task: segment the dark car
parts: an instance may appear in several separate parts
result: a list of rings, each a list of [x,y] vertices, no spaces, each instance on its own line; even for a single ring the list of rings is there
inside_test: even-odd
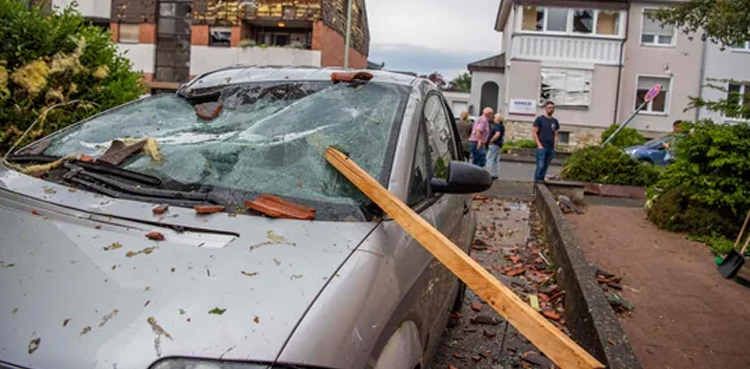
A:
[[[673,161],[674,158],[669,151],[669,148],[673,140],[674,135],[668,135],[648,141],[642,145],[628,147],[623,150],[632,158],[638,161],[652,163],[658,165],[666,165]]]

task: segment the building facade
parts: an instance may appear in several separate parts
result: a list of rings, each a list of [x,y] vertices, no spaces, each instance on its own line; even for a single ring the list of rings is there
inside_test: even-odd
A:
[[[483,74],[472,87],[472,103],[479,102],[481,107],[492,105],[486,102],[495,96],[491,90],[487,99],[486,83],[496,83],[503,92],[499,106],[504,114],[510,138],[529,138],[534,117],[542,113],[545,101],[553,101],[556,105],[556,115],[561,124],[560,144],[575,146],[598,143],[602,132],[613,123],[623,123],[643,104],[646,93],[655,84],[662,85],[662,91],[654,100],[646,104],[630,124],[648,137],[657,137],[672,130],[673,121],[715,116],[689,108],[691,97],[701,96],[714,99],[725,94],[703,87],[710,78],[733,78],[750,81],[750,72],[743,67],[750,59],[750,45],[739,45],[723,52],[718,46],[701,40],[700,34],[689,37],[672,26],[663,26],[647,17],[648,13],[674,1],[600,0],[502,0],[497,18],[496,30],[503,33],[502,57],[504,64],[503,72],[488,76]],[[750,86],[725,83],[726,87],[750,95]]]
[[[344,66],[347,0],[76,0],[80,13],[93,22],[105,21],[120,51],[133,62],[134,69],[143,72],[145,80],[154,92],[174,90],[195,76],[223,67],[239,64],[252,65],[325,67]],[[370,39],[365,0],[354,0],[352,12],[352,36],[349,50],[350,68],[367,68]],[[53,6],[66,7],[73,0],[53,0]]]

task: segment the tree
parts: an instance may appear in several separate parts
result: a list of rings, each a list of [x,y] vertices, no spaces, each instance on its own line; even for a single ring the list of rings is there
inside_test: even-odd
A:
[[[695,34],[702,30],[704,32],[701,36],[703,40],[709,40],[724,46],[734,45],[750,40],[750,0],[688,0],[690,1],[676,3],[672,6],[660,9],[651,15],[652,19],[660,21],[664,24],[671,24],[681,28],[685,34]]]
[[[0,154],[9,149],[37,119],[37,124],[20,144],[25,144],[94,114],[137,98],[143,93],[142,74],[133,72],[130,60],[119,55],[110,33],[88,24],[80,14],[70,7],[50,15],[38,6],[27,7],[25,2],[13,0],[0,0],[0,86]]]
[[[442,74],[436,71],[429,75],[421,75],[418,77],[428,79],[432,82],[436,84],[441,90],[445,90],[448,86],[443,77]]]
[[[460,92],[468,93],[471,89],[471,83],[472,79],[471,74],[465,72],[460,74],[456,77],[450,82],[450,88],[455,91]]]

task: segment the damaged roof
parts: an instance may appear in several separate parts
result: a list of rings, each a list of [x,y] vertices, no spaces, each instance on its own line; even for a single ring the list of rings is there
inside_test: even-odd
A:
[[[482,71],[487,72],[495,72],[504,73],[505,63],[505,57],[504,53],[497,55],[484,59],[468,64],[469,71],[474,72],[478,72]]]

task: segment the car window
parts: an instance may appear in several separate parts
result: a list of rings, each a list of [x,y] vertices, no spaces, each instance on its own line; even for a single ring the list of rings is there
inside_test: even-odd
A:
[[[425,125],[427,129],[428,138],[433,174],[435,178],[447,179],[448,166],[451,161],[457,158],[452,129],[450,120],[447,115],[439,95],[433,94],[426,99],[424,110]]]
[[[409,185],[409,192],[407,202],[411,208],[428,198],[428,181],[429,176],[428,165],[428,151],[425,137],[426,135],[423,127],[420,127],[412,167]]]
[[[115,140],[137,140],[151,137],[157,141],[162,161],[146,155],[138,155],[123,163],[122,168],[153,175],[168,181],[256,193],[271,193],[279,196],[328,204],[360,206],[370,201],[323,159],[326,147],[335,146],[347,152],[352,160],[376,179],[391,169],[386,157],[395,123],[400,121],[409,92],[409,87],[392,84],[371,82],[363,85],[335,84],[328,82],[297,82],[283,81],[226,86],[207,94],[224,106],[219,116],[211,120],[198,119],[195,110],[196,103],[175,94],[164,94],[145,99],[97,117],[85,123],[54,136],[44,155],[62,156],[70,154],[100,157]]]

